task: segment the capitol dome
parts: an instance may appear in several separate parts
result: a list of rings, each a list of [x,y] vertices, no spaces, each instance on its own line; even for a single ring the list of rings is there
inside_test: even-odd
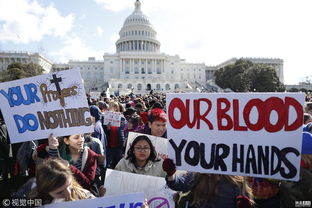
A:
[[[147,16],[142,13],[141,8],[141,2],[138,0],[136,0],[135,5],[135,9],[132,14],[127,17],[119,33],[120,38],[116,43],[116,52],[132,51],[139,52],[139,51],[146,52],[159,52],[160,47],[160,43],[156,38],[156,32],[147,17]]]

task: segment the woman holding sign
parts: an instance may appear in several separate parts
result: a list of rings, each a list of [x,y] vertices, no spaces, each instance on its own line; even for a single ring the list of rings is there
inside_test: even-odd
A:
[[[136,137],[132,143],[127,153],[127,157],[121,159],[115,168],[117,170],[134,173],[145,175],[148,175],[161,177],[165,177],[166,173],[162,170],[162,160],[157,158],[157,154],[154,147],[152,143],[148,137],[144,135],[139,135],[141,136]]]
[[[97,154],[90,149],[84,145],[85,140],[83,135],[79,134],[64,136],[59,144],[58,139],[51,134],[48,139],[48,145],[46,144],[42,145],[37,148],[39,158],[40,157],[59,157],[66,160],[70,163],[70,168],[73,174],[77,181],[82,187],[91,191],[95,194],[98,194],[94,182],[96,171],[97,163],[103,163],[105,156]]]
[[[184,193],[178,202],[178,207],[210,208],[214,207],[219,208],[252,208],[252,201],[248,198],[252,196],[252,191],[250,187],[244,182],[244,178],[241,176],[221,175],[217,174],[213,174],[199,173],[189,172],[184,175],[180,176],[175,176],[176,169],[175,165],[171,159],[166,159],[163,163],[163,168],[167,174],[166,181],[169,188],[176,191],[183,191]]]

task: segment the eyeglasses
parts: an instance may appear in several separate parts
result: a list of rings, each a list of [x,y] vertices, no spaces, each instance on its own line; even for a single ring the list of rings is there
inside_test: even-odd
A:
[[[135,150],[139,152],[146,152],[150,151],[150,148],[146,147],[143,148],[139,147],[134,147]]]

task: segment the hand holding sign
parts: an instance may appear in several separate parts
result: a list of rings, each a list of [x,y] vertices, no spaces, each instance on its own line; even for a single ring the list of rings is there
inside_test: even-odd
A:
[[[167,172],[167,176],[169,177],[173,175],[176,171],[176,167],[172,159],[166,158],[163,162],[163,163],[162,167],[165,172]]]
[[[56,137],[54,137],[52,133],[51,133],[48,138],[48,142],[50,150],[51,149],[57,149],[59,145],[59,143]]]

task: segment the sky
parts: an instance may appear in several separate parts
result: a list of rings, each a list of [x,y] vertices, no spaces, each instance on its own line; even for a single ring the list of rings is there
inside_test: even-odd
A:
[[[312,68],[311,64],[312,56],[312,0],[306,0],[171,0],[140,0],[142,4],[141,9],[148,18],[157,32],[157,38],[161,44],[160,52],[172,55],[178,55],[190,63],[204,63],[208,66],[214,66],[234,57],[238,58],[245,57],[279,58],[284,60],[284,84],[296,84],[308,78],[312,80]],[[104,53],[116,53],[115,42],[120,38],[118,34],[126,18],[133,12],[135,0],[0,0],[0,50],[11,51],[21,51],[38,52],[42,54],[54,63],[66,63],[70,60],[86,60],[90,57],[94,57],[98,60],[103,60]]]

